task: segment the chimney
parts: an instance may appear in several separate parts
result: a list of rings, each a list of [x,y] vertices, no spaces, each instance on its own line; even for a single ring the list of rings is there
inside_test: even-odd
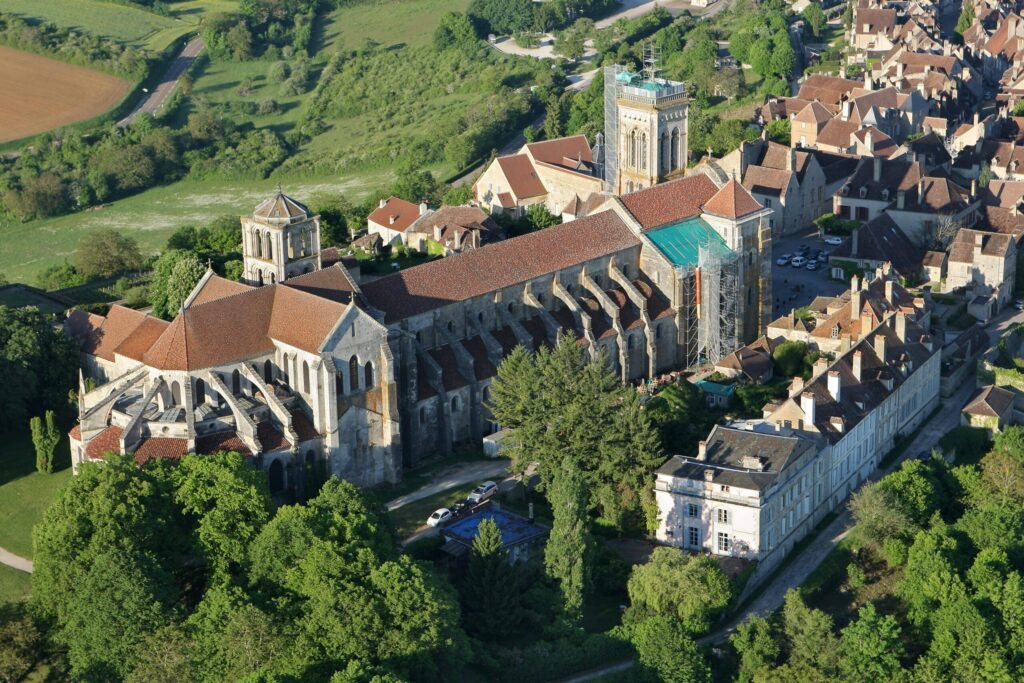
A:
[[[977,179],[972,179],[970,187],[970,201],[974,201],[978,195],[977,189],[978,185]]]
[[[840,416],[832,416],[830,419],[830,424],[837,432],[842,433],[844,432],[844,427],[845,427],[843,418]]]
[[[859,316],[862,305],[861,290],[860,290],[857,276],[853,276],[851,280],[851,307],[850,318],[853,319]]]
[[[788,320],[790,327],[794,327],[795,325],[796,318],[795,317],[795,309],[791,308],[791,310],[788,316]]]
[[[869,70],[865,70],[864,75],[864,85],[865,89],[869,90],[873,90],[873,83],[871,78],[871,74]]]
[[[873,327],[873,320],[870,308],[860,314],[860,329],[858,337],[859,339],[863,339]]]
[[[862,381],[862,352],[858,349],[853,352],[852,369],[854,376],[858,382]]]
[[[428,206],[426,202],[421,202],[419,205],[419,215],[421,216],[426,215],[426,214],[428,210]]]
[[[895,330],[897,336],[901,342],[906,343],[907,339],[906,316],[901,310],[895,317],[896,321]]]
[[[877,183],[881,181],[882,157],[873,157],[873,181]],[[866,142],[870,151],[871,136],[870,131],[866,136]]]
[[[874,336],[874,349],[876,354],[884,364],[886,361],[886,338],[884,333],[880,332]]]
[[[841,388],[840,373],[834,370],[827,373],[827,384],[829,393],[836,402],[841,401]]]
[[[829,360],[825,357],[821,355],[815,362],[813,366],[813,373],[816,377],[827,369],[829,364]]]
[[[905,190],[897,190],[897,209],[902,211],[905,207]]]
[[[700,440],[698,443],[698,448],[697,461],[705,461],[707,456],[706,450],[707,442],[704,440]]]
[[[704,470],[704,480],[709,482],[713,481],[714,475],[714,470],[709,468]]]
[[[918,182],[918,195],[917,200],[919,206],[923,205],[924,201],[924,178],[922,175]]]
[[[385,208],[387,204],[387,200],[383,198],[382,197],[379,201],[379,208]]]
[[[890,305],[894,305],[894,293],[893,289],[894,285],[893,280],[886,278],[884,287],[885,299]]]
[[[975,264],[980,263],[983,247],[984,236],[983,233],[977,232],[975,234],[973,255]]]
[[[393,214],[389,216],[389,224],[393,225],[396,221],[397,220],[397,216]]]
[[[873,136],[870,129],[868,129],[865,134],[865,145],[869,154],[873,154],[874,150],[873,140]],[[880,168],[876,164],[876,168],[878,168],[880,173]]]
[[[843,121],[848,121],[851,113],[852,101],[847,100],[842,103],[842,117],[841,117]]]
[[[897,63],[897,74],[896,74],[898,79],[902,79],[904,75],[904,67],[905,69],[904,63],[901,61]]]
[[[803,379],[799,376],[795,376],[792,380],[790,387],[790,397],[795,396],[799,394],[803,391],[804,385]]]
[[[975,126],[979,124],[980,120],[980,113],[976,111],[973,115],[973,123]]]
[[[800,394],[800,403],[801,409],[804,414],[804,424],[810,426],[815,424],[815,398],[813,393],[809,391],[806,391]]]
[[[440,243],[442,236],[442,226],[438,225],[433,225],[433,237],[434,241]]]
[[[851,337],[849,333],[842,333],[840,340],[840,352],[843,353],[847,352],[851,347]]]

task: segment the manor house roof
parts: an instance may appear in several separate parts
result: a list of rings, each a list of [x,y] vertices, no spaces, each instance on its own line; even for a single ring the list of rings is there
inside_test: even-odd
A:
[[[392,323],[452,303],[482,295],[639,245],[639,241],[617,214],[609,210],[584,218],[410,268],[362,285],[363,293],[371,305],[385,313],[385,322]]]

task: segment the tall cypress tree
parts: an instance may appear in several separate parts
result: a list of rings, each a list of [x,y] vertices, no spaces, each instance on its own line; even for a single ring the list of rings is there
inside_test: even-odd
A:
[[[564,612],[570,620],[576,621],[580,619],[585,597],[590,587],[590,556],[592,547],[587,510],[587,498],[584,481],[578,468],[568,461],[555,476],[548,491],[548,497],[554,517],[552,530],[545,549],[545,564],[548,575],[558,580],[563,597]]]
[[[468,569],[463,583],[461,604],[466,628],[485,639],[497,639],[515,630],[521,620],[520,603],[520,590],[517,568],[510,564],[502,545],[500,530],[492,519],[486,519],[480,523],[470,556]]]

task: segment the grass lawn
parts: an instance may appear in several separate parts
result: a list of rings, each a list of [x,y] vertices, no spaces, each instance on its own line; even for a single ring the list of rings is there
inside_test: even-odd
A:
[[[31,575],[27,573],[8,567],[5,565],[0,565],[0,604],[10,602],[20,601],[28,598],[31,587]]]
[[[397,540],[401,540],[426,526],[426,520],[433,511],[439,508],[451,506],[457,502],[464,500],[474,488],[485,480],[480,480],[413,502],[389,513],[395,527]]]
[[[35,457],[31,439],[26,431],[0,436],[0,497],[0,546],[18,555],[31,558],[33,552],[31,536],[32,528],[42,517],[45,510],[72,475],[69,460],[67,439],[62,439],[58,449],[57,461],[58,469],[54,474],[40,474],[35,471]]]
[[[16,14],[27,19],[35,19],[143,48],[154,50],[162,50],[178,37],[195,28],[196,19],[167,17],[129,5],[98,0],[0,0],[0,11]]]
[[[202,224],[223,214],[240,215],[249,214],[258,203],[274,192],[278,179],[245,181],[183,181],[160,187],[111,203],[101,210],[86,211],[59,217],[22,223],[15,221],[0,222],[0,272],[11,281],[34,283],[37,275],[47,267],[73,259],[75,249],[80,238],[89,231],[106,228],[122,230],[138,240],[144,253],[151,253],[163,248],[169,235],[182,225]],[[391,176],[390,170],[382,169],[344,178],[334,177],[306,178],[282,182],[284,191],[306,202],[316,192],[340,192],[356,202],[375,188],[386,186]]]
[[[358,49],[369,39],[386,46],[416,46],[429,44],[432,40],[433,28],[441,16],[449,11],[462,12],[469,6],[469,0],[379,0],[372,2],[335,9],[325,16],[319,28],[316,45],[318,50]]]

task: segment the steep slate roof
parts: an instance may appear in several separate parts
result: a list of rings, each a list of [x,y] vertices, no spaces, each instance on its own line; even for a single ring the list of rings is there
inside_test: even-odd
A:
[[[648,230],[699,215],[701,211],[701,206],[715,195],[718,188],[708,175],[701,173],[695,175],[664,183],[621,197],[622,203],[644,229]]]
[[[765,208],[739,183],[733,178],[724,186],[702,207],[705,212],[732,219],[740,218]]]
[[[1013,236],[1001,233],[989,233],[965,228],[958,231],[949,249],[949,262],[973,263],[976,239],[980,236],[982,244],[982,256],[1005,257],[1014,246]]]
[[[531,160],[524,153],[510,156],[497,157],[497,161],[514,195],[520,200],[546,194],[546,189],[534,170]]]
[[[816,441],[806,438],[768,434],[716,425],[708,436],[706,442],[706,460],[678,455],[673,456],[657,470],[657,474],[706,482],[705,471],[712,470],[712,483],[759,491],[768,488],[785,468],[805,453],[816,449]],[[743,466],[747,458],[759,458],[763,464],[763,471]]]
[[[889,261],[900,274],[907,277],[915,275],[920,271],[922,263],[921,249],[913,243],[887,213],[883,213],[859,228],[857,235],[857,253],[851,253],[853,240],[846,240],[832,252],[834,258],[852,258],[883,262]]]
[[[379,206],[368,215],[368,220],[376,224],[398,232],[404,232],[421,216],[419,205],[391,195],[385,202],[384,206]]]
[[[981,416],[1000,417],[1012,406],[1016,398],[1016,394],[1000,387],[989,385],[976,390],[975,392],[965,405],[961,412],[973,415]]]
[[[848,191],[848,197],[853,198],[860,198],[859,191],[861,187],[865,187],[868,193],[865,198],[877,201],[895,201],[897,191],[916,190],[917,183],[922,175],[921,165],[904,158],[880,160],[881,166],[880,180],[876,182],[873,175],[875,159],[869,158],[862,158],[859,163],[856,170],[844,186]],[[883,190],[889,190],[889,200],[882,199]]]
[[[372,306],[384,312],[388,323],[399,320],[455,302],[475,297],[577,264],[639,245],[639,240],[613,211],[604,211],[588,217],[430,262],[369,282],[362,286],[363,293]]]

